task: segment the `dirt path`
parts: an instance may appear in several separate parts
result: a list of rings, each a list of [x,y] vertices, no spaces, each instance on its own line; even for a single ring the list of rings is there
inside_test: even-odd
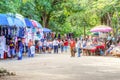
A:
[[[69,54],[65,54],[65,53],[63,54],[43,54],[37,55],[33,58],[23,58],[23,60],[22,61],[14,60],[6,60],[0,61],[0,67],[3,67],[11,71],[16,72],[17,75],[16,76],[6,77],[8,78],[4,80],[120,80],[120,75],[119,77],[120,71],[120,58],[104,57],[86,56],[71,58]]]

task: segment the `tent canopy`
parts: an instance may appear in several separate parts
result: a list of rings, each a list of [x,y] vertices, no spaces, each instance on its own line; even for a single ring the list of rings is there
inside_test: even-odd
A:
[[[34,27],[31,21],[27,18],[24,19],[27,27],[30,28]]]
[[[0,25],[4,25],[2,26],[6,25],[10,25],[9,24],[7,20],[7,16],[4,14],[0,14]]]
[[[51,32],[51,30],[47,28],[43,28],[43,32]]]

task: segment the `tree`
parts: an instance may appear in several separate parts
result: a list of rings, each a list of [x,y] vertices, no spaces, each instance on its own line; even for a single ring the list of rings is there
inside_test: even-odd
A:
[[[86,34],[89,33],[90,28],[91,28],[97,25],[103,24],[111,26],[114,28],[114,32],[118,33],[119,28],[120,24],[119,22],[120,18],[120,1],[118,0],[1,0],[0,3],[0,12],[3,13],[19,13],[28,18],[36,20],[43,24],[41,26],[51,28],[52,30],[57,32],[61,32],[62,34],[72,32],[77,36],[84,34],[83,28],[84,29],[85,27]]]
[[[26,17],[32,19],[39,21],[38,16],[39,15],[36,15],[35,7],[35,3],[32,1],[28,0],[28,1],[21,2],[20,11],[21,14]]]
[[[37,15],[39,15],[40,22],[42,22],[44,28],[45,27],[49,27],[49,23],[51,16],[51,14],[55,11],[59,11],[61,9],[61,5],[63,1],[64,3],[64,0],[35,0],[36,8],[35,6],[37,13]]]
[[[1,0],[0,3],[0,13],[15,13],[19,12],[18,9],[19,11],[20,3],[19,5],[20,1],[18,0]]]

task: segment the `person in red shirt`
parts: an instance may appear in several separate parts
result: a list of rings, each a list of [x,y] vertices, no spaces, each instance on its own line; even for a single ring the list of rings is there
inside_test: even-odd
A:
[[[72,37],[70,43],[71,56],[71,57],[75,57],[75,51],[76,43],[74,39]]]
[[[64,42],[64,51],[67,52],[68,48],[68,42],[67,38]]]

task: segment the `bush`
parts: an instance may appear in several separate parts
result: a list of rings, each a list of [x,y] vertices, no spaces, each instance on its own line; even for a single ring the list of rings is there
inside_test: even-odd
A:
[[[3,68],[1,68],[0,71],[0,77],[5,76],[15,76],[16,74],[14,72],[10,72]]]

